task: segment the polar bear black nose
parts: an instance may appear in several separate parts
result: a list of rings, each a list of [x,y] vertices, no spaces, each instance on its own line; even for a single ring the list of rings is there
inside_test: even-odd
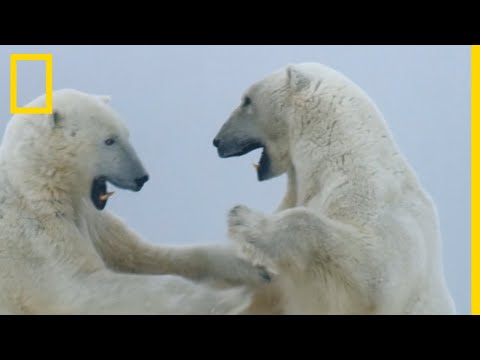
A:
[[[220,140],[216,138],[213,140],[213,145],[216,147],[218,147],[220,143]]]
[[[150,176],[146,175],[145,176],[135,179],[135,184],[136,182],[137,186],[141,188],[149,179],[149,177]]]

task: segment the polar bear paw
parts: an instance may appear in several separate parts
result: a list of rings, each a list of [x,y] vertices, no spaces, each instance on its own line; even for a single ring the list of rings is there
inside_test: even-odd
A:
[[[267,254],[269,246],[269,220],[267,216],[242,205],[238,205],[231,209],[228,216],[228,226],[229,236],[240,248],[242,255],[256,266],[264,268],[269,272],[276,276],[275,265]]]
[[[254,243],[261,240],[266,221],[265,217],[263,214],[254,211],[243,205],[238,205],[231,209],[228,217],[229,235],[236,240],[242,240],[248,243]]]

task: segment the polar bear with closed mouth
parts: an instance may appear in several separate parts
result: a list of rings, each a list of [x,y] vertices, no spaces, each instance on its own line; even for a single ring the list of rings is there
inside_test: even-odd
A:
[[[237,314],[250,304],[251,291],[243,287],[221,289],[173,275],[153,275],[179,272],[198,280],[208,277],[209,271],[200,252],[197,269],[195,261],[189,262],[184,250],[155,247],[143,241],[118,218],[104,209],[111,194],[107,188],[107,182],[126,190],[139,191],[148,179],[148,175],[128,138],[128,132],[120,118],[108,104],[108,98],[66,89],[53,92],[53,114],[37,115],[15,115],[8,124],[0,150],[0,314]],[[237,270],[243,269],[242,278],[260,277],[258,270],[233,256],[225,261],[231,262],[231,278],[226,271],[226,282],[233,282]],[[29,103],[27,107],[45,107],[45,95]]]
[[[220,157],[225,158],[242,155],[259,148],[263,150],[257,169],[258,180],[264,181],[286,173],[288,177],[288,187],[282,203],[274,214],[264,214],[244,206],[233,207],[229,215],[229,234],[251,261],[275,270],[277,277],[271,285],[258,291],[248,313],[285,314],[452,314],[455,310],[443,273],[441,244],[436,211],[432,201],[395,143],[380,112],[365,92],[342,74],[321,64],[306,63],[287,66],[252,85],[244,94],[241,105],[235,110],[214,139]]]

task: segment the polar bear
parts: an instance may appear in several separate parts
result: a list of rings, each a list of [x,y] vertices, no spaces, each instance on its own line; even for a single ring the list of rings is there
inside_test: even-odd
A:
[[[220,157],[225,158],[243,155],[258,148],[263,149],[259,163],[255,166],[259,182],[287,173],[288,187],[282,203],[274,214],[268,215],[237,205],[229,213],[229,235],[251,261],[271,269],[278,275],[273,283],[258,292],[248,313],[283,314],[453,314],[455,308],[444,279],[441,244],[436,211],[432,201],[395,143],[379,110],[363,90],[342,74],[324,65],[313,63],[304,63],[284,67],[252,85],[244,94],[241,105],[233,112],[213,141]]]
[[[8,124],[0,150],[0,314],[238,314],[251,303],[251,290],[244,286],[221,289],[173,275],[153,275],[163,273],[183,272],[193,278],[207,278],[208,262],[196,260],[189,263],[184,249],[157,248],[143,241],[118,218],[104,209],[111,194],[106,188],[110,182],[119,188],[139,191],[148,179],[148,175],[128,139],[128,131],[115,111],[110,107],[108,97],[92,95],[69,89],[53,92],[53,114],[37,115],[15,115]],[[246,261],[219,256],[220,261],[230,261],[232,265],[231,274],[238,270],[242,278],[257,277],[261,274]],[[31,107],[45,107],[45,96],[41,96],[26,106]],[[196,259],[204,259],[201,248],[195,248]],[[227,275],[226,283],[236,282]],[[212,253],[220,253],[224,251],[219,248]]]

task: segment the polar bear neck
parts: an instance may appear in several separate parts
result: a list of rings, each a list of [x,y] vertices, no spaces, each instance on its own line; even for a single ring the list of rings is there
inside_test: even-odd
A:
[[[337,89],[325,88],[303,103],[299,97],[288,122],[290,124],[289,139],[290,165],[288,171],[288,186],[287,191],[279,210],[297,206],[316,206],[325,209],[340,196],[345,193],[365,199],[363,205],[367,208],[371,194],[394,189],[401,191],[406,182],[416,187],[417,181],[407,162],[400,153],[380,112],[369,98],[356,87],[342,87]],[[377,187],[379,183],[389,183],[389,188]],[[338,190],[346,186],[348,191]]]
[[[6,182],[6,186],[10,186],[25,207],[38,215],[55,216],[60,216],[73,219],[79,210],[82,198],[88,196],[88,185],[82,175],[76,169],[75,156],[64,156],[60,159],[55,154],[63,153],[65,149],[60,150],[48,147],[48,156],[38,151],[39,147],[33,147],[31,151],[25,152],[17,148],[13,150],[2,146],[0,154],[0,166],[3,170],[5,177],[2,182]]]

